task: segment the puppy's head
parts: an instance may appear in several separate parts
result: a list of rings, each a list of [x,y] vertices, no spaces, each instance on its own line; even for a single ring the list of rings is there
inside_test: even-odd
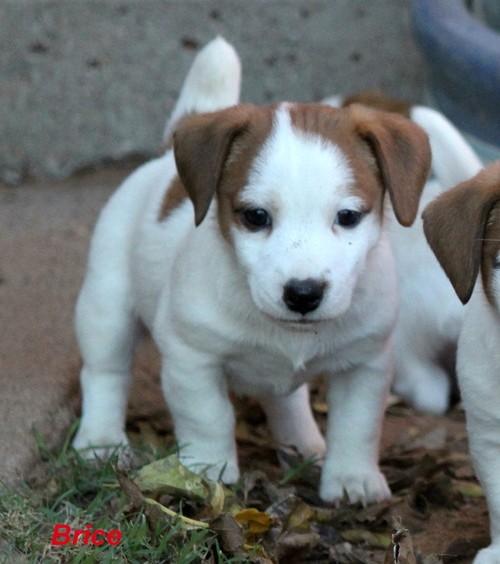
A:
[[[204,220],[212,200],[216,200],[219,229],[234,249],[236,259],[245,274],[254,303],[265,314],[284,323],[300,323],[331,319],[347,311],[370,250],[377,244],[381,231],[384,192],[388,191],[397,219],[404,225],[409,225],[415,220],[420,196],[430,166],[430,150],[426,136],[420,128],[403,117],[394,114],[374,111],[357,105],[338,110],[317,104],[284,104],[274,107],[238,106],[214,113],[191,117],[180,126],[174,137],[174,152],[179,175],[194,206],[196,225]]]
[[[443,194],[426,207],[423,216],[425,234],[430,245],[462,302],[466,303],[471,296],[480,269],[484,289],[490,303],[500,309],[500,162],[481,171],[478,175]]]

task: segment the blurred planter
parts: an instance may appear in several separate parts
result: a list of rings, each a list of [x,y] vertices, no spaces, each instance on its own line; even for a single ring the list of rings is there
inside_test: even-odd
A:
[[[443,112],[464,132],[483,158],[489,160],[500,158],[500,33],[474,17],[467,9],[464,0],[412,0],[411,9],[411,17],[414,34],[427,66],[429,79],[428,90],[429,103]],[[482,9],[486,19],[493,22],[492,18],[499,14],[496,8],[498,1],[482,0]]]

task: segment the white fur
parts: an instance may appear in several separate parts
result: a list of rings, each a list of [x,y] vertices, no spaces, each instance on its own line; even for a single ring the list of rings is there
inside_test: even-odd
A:
[[[241,76],[241,66],[239,58],[234,48],[222,37],[218,36],[204,47],[198,54],[185,79],[177,102],[170,116],[165,125],[162,141],[166,142],[170,137],[180,118],[191,113],[200,113],[213,111],[236,104],[239,100]]]
[[[428,107],[418,105],[412,107],[410,113],[411,119],[426,131],[430,140],[432,155],[432,169],[435,176],[443,188],[447,189],[474,176],[481,170],[483,166],[479,158],[472,148],[462,135],[448,119],[438,111]]]
[[[478,278],[472,297],[466,308],[466,313],[462,332],[460,336],[457,363],[457,372],[467,417],[467,426],[470,450],[476,470],[486,495],[490,515],[491,545],[478,553],[473,564],[500,564],[500,311],[498,307],[500,296],[500,273],[497,269],[494,284],[497,308],[487,301],[481,278]]]
[[[455,350],[463,319],[463,307],[424,237],[422,222],[420,216],[410,228],[400,226],[389,207],[386,212],[390,220],[390,238],[396,260],[401,301],[400,312],[394,338],[396,369],[394,390],[417,409],[432,413],[443,413],[448,409],[450,401],[450,373],[453,369]],[[429,136],[432,154],[432,178],[427,182],[420,202],[419,215],[428,203],[444,191],[478,173],[483,164],[458,130],[439,111],[423,106],[413,106],[410,112],[411,119],[423,128]],[[342,106],[342,97],[334,96],[322,102],[337,107]]]
[[[367,214],[358,227],[349,231],[334,224],[337,211],[346,207],[357,209],[363,203],[351,191],[353,175],[346,158],[336,145],[292,129],[286,104],[276,111],[272,134],[259,153],[242,194],[246,201],[271,208],[275,220],[269,236],[233,229],[234,250],[222,237],[216,219],[216,206],[212,204],[204,221],[195,229],[191,202],[185,201],[163,222],[157,221],[163,194],[176,172],[172,152],[141,167],[124,182],[102,211],[92,240],[88,270],[78,302],[76,327],[84,364],[81,377],[84,396],[82,421],[73,445],[101,453],[108,444],[125,443],[125,409],[135,329],[139,318],[148,326],[163,356],[162,381],[165,397],[172,414],[183,462],[196,469],[206,469],[209,475],[233,483],[239,475],[234,434],[234,415],[227,389],[260,397],[276,440],[294,445],[305,455],[323,456],[325,445],[311,412],[306,383],[320,373],[328,374],[330,418],[320,493],[324,500],[337,502],[346,494],[349,500],[366,503],[386,498],[391,494],[378,467],[378,449],[382,417],[392,372],[391,336],[397,313],[396,272],[387,235],[375,213]],[[322,303],[309,317],[316,322],[305,325],[282,302],[283,285],[291,277],[310,277],[325,279],[329,284]],[[182,97],[196,98],[196,93],[183,90],[178,106],[187,107]],[[239,82],[239,70],[220,83]],[[238,100],[218,97],[219,91],[212,91],[213,98],[232,104]],[[193,89],[198,84],[191,70]],[[206,66],[198,71],[208,76]]]

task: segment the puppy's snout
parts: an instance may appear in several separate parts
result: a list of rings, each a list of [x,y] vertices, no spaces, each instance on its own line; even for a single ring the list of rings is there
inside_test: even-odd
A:
[[[309,278],[304,280],[290,279],[284,287],[283,300],[287,306],[291,311],[298,312],[304,315],[318,308],[322,300],[326,286],[325,282]]]

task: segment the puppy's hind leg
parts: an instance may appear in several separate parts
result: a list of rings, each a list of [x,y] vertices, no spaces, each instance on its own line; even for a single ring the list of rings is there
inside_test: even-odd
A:
[[[395,393],[399,395],[409,404],[418,410],[426,413],[439,415],[444,413],[448,410],[450,403],[451,384],[450,377],[444,369],[437,364],[426,359],[420,359],[408,357],[406,359],[398,358],[395,381],[393,386]]]
[[[275,440],[280,444],[294,446],[305,457],[323,458],[326,450],[325,441],[313,416],[310,403],[308,385],[304,384],[290,394],[283,396],[271,396],[264,398],[260,398],[260,402],[266,414],[269,426]]]
[[[127,446],[128,442],[125,433],[125,419],[127,399],[130,380],[130,367],[136,333],[136,321],[132,311],[126,279],[115,272],[105,272],[90,268],[77,303],[76,314],[76,333],[83,361],[83,367],[81,373],[82,403],[82,416],[79,429],[72,444],[77,449],[82,449],[82,455],[89,458],[96,456],[100,458],[109,456],[117,446]]]

